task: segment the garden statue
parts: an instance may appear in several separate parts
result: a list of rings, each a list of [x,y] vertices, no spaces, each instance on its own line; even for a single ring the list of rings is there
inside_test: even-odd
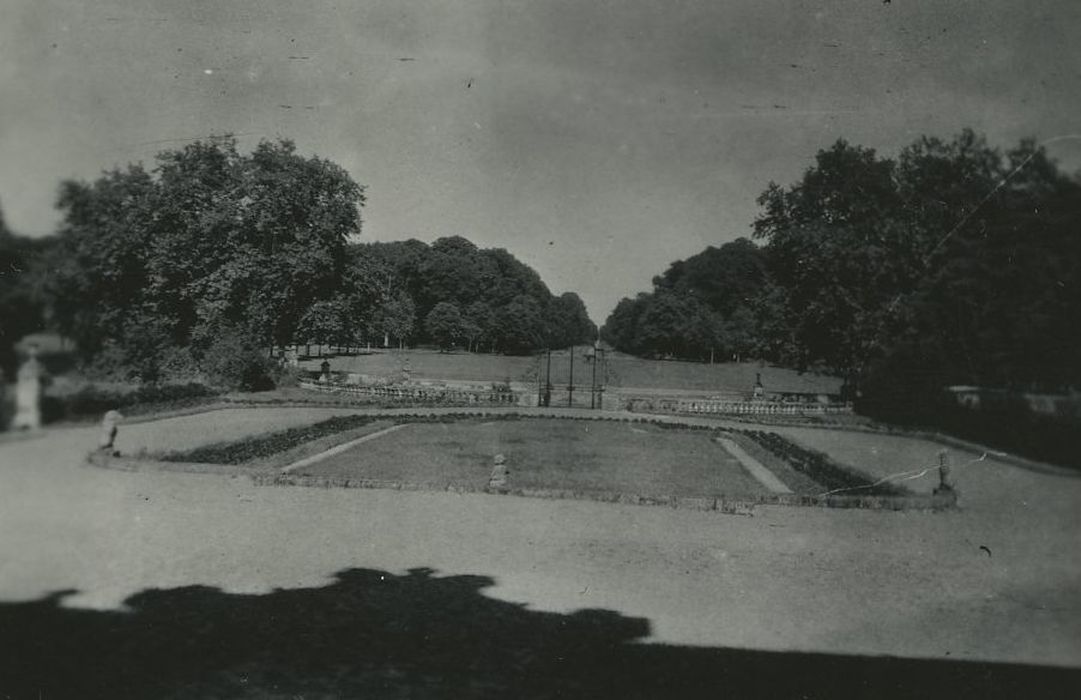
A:
[[[954,485],[951,478],[951,471],[948,451],[944,449],[938,453],[939,461],[939,474],[940,484],[935,490],[936,493],[944,491],[950,491],[954,490]]]
[[[111,410],[105,413],[102,423],[102,428],[99,439],[99,450],[106,451],[111,451],[118,431],[117,424],[123,417],[117,410]]]
[[[506,463],[506,457],[502,454],[496,454],[493,460],[494,464],[492,473],[489,482],[489,488],[502,488],[506,486],[507,477],[508,473]]]
[[[29,357],[18,370],[16,386],[16,412],[12,425],[12,429],[38,429],[41,425],[41,406],[43,382],[43,368],[37,358],[37,345],[31,345],[29,349]]]
[[[297,350],[293,348],[287,348],[284,352],[285,363],[287,367],[292,368],[299,367],[299,362]]]
[[[329,383],[330,379],[330,363],[325,359],[320,366],[321,373],[320,374],[320,382],[325,383]]]
[[[761,374],[756,372],[756,381],[753,387],[753,398],[757,399],[763,397],[764,393],[764,388],[761,381]]]

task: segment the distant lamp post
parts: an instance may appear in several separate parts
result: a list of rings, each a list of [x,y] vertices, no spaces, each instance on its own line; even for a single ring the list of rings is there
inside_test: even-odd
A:
[[[568,407],[573,407],[574,378],[574,359],[575,347],[572,345],[569,350],[570,359],[569,372],[568,395]]]
[[[591,400],[591,409],[603,408],[604,377],[603,364],[605,350],[601,347],[599,338],[594,343],[592,350],[592,354],[588,356],[592,361],[592,377]],[[599,384],[597,375],[598,366],[602,367],[600,382]]]
[[[545,351],[546,363],[546,367],[544,375],[543,389],[539,397],[539,403],[541,406],[550,407],[552,389],[551,376],[551,349],[547,347]]]

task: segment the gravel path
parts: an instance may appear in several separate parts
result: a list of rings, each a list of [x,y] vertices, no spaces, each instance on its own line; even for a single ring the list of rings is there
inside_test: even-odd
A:
[[[29,601],[61,589],[79,590],[66,605],[115,609],[130,595],[148,588],[199,585],[252,593],[328,583],[334,573],[353,566],[398,572],[428,566],[442,574],[477,574],[496,580],[485,595],[552,612],[602,608],[650,620],[650,642],[764,649],[1081,665],[1081,479],[1033,473],[989,459],[958,470],[962,508],[942,514],[761,507],[754,518],[634,506],[441,493],[256,487],[243,478],[171,473],[126,473],[79,466],[84,453],[96,440],[94,428],[49,430],[44,437],[0,444],[0,601]],[[317,420],[349,409],[244,409],[121,427],[121,449],[180,447]],[[822,430],[815,431],[839,457],[857,455],[862,442]],[[880,451],[878,465],[889,470],[922,459],[922,452]],[[909,447],[933,454],[939,447],[916,439]],[[815,442],[786,428],[777,431]]]

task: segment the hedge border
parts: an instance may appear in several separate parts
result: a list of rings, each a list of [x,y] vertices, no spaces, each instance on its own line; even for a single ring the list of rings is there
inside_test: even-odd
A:
[[[162,471],[247,476],[258,486],[302,486],[332,488],[371,488],[469,493],[476,492],[531,497],[649,505],[664,505],[675,508],[727,513],[752,514],[756,505],[804,506],[885,510],[940,510],[956,506],[957,494],[953,491],[928,494],[880,495],[824,494],[768,494],[748,499],[727,499],[723,497],[692,497],[656,496],[619,492],[503,487],[474,487],[458,484],[421,483],[341,477],[323,477],[282,472],[270,459],[255,460],[248,465],[199,462],[181,459],[182,453],[173,453],[174,460],[122,456],[99,451],[89,453],[86,462],[95,466],[130,471]],[[406,422],[447,422],[470,418],[517,420],[522,418],[588,420],[631,423],[648,423],[663,429],[721,432],[751,441],[751,437],[717,426],[684,423],[671,416],[623,416],[544,414],[480,410],[454,413],[368,413],[334,418],[359,418],[364,420],[353,430],[332,432],[317,439],[321,442],[329,437],[349,440],[348,433],[378,421]],[[332,447],[331,441],[326,441],[325,449]],[[294,449],[311,442],[294,445]]]
[[[238,474],[234,465],[158,461],[110,454],[99,450],[88,453],[85,462],[88,466],[130,472],[153,473],[168,472],[237,477],[247,477],[255,486],[264,486],[413,491],[500,495],[553,500],[571,500],[639,506],[663,506],[675,509],[735,515],[753,516],[757,506],[813,507],[894,511],[941,511],[954,508],[957,502],[956,492],[921,494],[899,497],[834,495],[767,494],[751,499],[729,499],[722,497],[684,497],[604,491],[580,491],[564,489],[478,487],[460,484],[314,476],[281,472],[276,469],[264,468]]]
[[[684,497],[668,495],[647,495],[625,492],[513,487],[477,487],[452,483],[418,482],[341,477],[328,477],[290,473],[269,474],[264,472],[250,476],[258,486],[296,486],[322,488],[384,489],[410,491],[441,491],[457,493],[483,493],[545,499],[578,500],[609,503],[654,506],[667,506],[671,508],[753,516],[755,506],[769,505],[809,507],[851,508],[898,511],[907,510],[924,510],[937,511],[955,507],[957,500],[956,492],[946,492],[900,496],[867,496],[799,494],[766,494],[752,498],[730,499],[723,497]]]
[[[805,476],[830,493],[849,491],[865,491],[863,495],[904,497],[912,494],[911,490],[901,485],[885,480],[875,478],[855,468],[841,465],[833,460],[828,454],[802,446],[783,435],[769,431],[744,429],[738,432],[796,472]],[[774,443],[800,458],[799,460],[789,460],[786,456],[775,451],[770,443]]]

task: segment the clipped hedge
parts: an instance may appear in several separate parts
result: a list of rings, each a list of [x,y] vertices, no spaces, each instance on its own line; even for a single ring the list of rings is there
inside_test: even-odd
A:
[[[92,417],[96,418],[110,410],[132,408],[139,406],[161,406],[182,407],[202,403],[209,398],[217,396],[220,392],[201,384],[189,383],[185,384],[146,384],[132,390],[124,391],[88,385],[73,393],[61,396],[46,395],[42,402],[43,419],[46,423]]]
[[[338,416],[310,425],[225,443],[217,443],[182,452],[173,452],[161,456],[162,461],[226,464],[236,465],[268,457],[293,448],[301,444],[340,432],[357,428],[380,419],[380,416],[360,415]]]
[[[897,485],[889,483],[877,484],[865,476],[837,464],[820,453],[808,450],[775,433],[755,430],[741,430],[735,431],[748,437],[777,457],[783,460],[795,470],[807,476],[822,486],[828,491],[843,490],[858,490],[860,495],[873,496],[895,496],[908,495],[909,491]]]

